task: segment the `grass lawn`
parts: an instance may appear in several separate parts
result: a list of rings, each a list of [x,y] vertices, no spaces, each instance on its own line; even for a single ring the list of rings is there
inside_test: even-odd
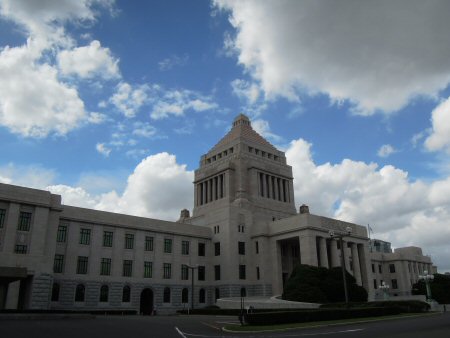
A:
[[[227,325],[223,328],[227,331],[238,332],[256,332],[285,330],[301,328],[308,328],[321,326],[334,325],[353,323],[375,321],[403,318],[422,316],[431,315],[436,313],[419,313],[421,314],[413,313],[405,314],[387,316],[372,317],[349,319],[338,320],[324,321],[320,321],[301,323],[294,323],[275,325],[261,325],[257,326],[247,325],[242,326],[238,325]]]

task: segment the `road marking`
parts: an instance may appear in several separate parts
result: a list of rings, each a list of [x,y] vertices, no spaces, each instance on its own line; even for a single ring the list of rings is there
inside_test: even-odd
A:
[[[182,333],[184,332],[182,332],[177,328],[179,327],[175,327],[175,330],[179,333],[182,338],[186,338],[186,336]]]
[[[205,322],[201,322],[202,324],[209,327],[219,331],[221,330],[221,328]]]
[[[337,331],[332,331],[320,333],[302,333],[274,335],[275,334],[264,335],[264,333],[261,335],[255,335],[256,332],[250,333],[246,333],[243,335],[231,335],[227,336],[221,335],[214,335],[192,334],[184,332],[175,327],[176,331],[179,333],[182,338],[192,337],[207,338],[266,338],[277,338],[290,337],[294,337],[309,336],[307,337],[315,336],[319,336],[336,334],[341,333],[350,333],[362,331],[365,329],[353,329]]]

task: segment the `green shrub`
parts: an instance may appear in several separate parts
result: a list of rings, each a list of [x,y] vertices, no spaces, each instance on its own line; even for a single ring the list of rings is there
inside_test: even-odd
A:
[[[425,312],[430,309],[430,305],[425,302],[412,300],[410,301],[384,301],[362,302],[340,303],[333,303],[323,304],[319,307],[322,309],[328,308],[326,309],[355,308],[379,307],[388,308],[396,308],[400,309],[402,313],[410,313]]]
[[[370,317],[391,315],[395,315],[401,313],[401,309],[394,307],[371,307],[372,308],[328,309],[318,309],[303,311],[268,312],[247,314],[244,317],[246,322],[251,325],[268,325],[292,323],[298,323],[316,321],[338,320],[342,319]]]

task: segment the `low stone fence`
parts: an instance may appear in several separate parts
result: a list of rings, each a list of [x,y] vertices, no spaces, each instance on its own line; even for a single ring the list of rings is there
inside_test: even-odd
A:
[[[296,302],[283,300],[278,298],[274,296],[275,297],[243,297],[244,304],[244,308],[248,309],[250,306],[256,309],[311,309],[318,308],[322,304],[314,303]],[[216,305],[223,309],[241,309],[241,297],[230,297],[228,298],[222,298],[217,300]]]

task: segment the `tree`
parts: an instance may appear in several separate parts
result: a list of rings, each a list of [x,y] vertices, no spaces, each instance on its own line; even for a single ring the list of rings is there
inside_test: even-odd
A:
[[[323,303],[334,302],[341,302],[345,301],[342,277],[342,271],[340,267],[329,269],[325,268],[299,264],[294,269],[285,286],[282,298],[286,300],[305,302]],[[367,291],[362,287],[357,285],[354,277],[347,272],[346,273],[347,287],[350,301],[367,301]]]
[[[441,304],[450,304],[450,276],[441,274],[434,274],[434,280],[430,284],[432,298]],[[418,283],[414,284],[412,290],[412,295],[426,295],[426,286],[424,281],[420,280],[419,279]]]

